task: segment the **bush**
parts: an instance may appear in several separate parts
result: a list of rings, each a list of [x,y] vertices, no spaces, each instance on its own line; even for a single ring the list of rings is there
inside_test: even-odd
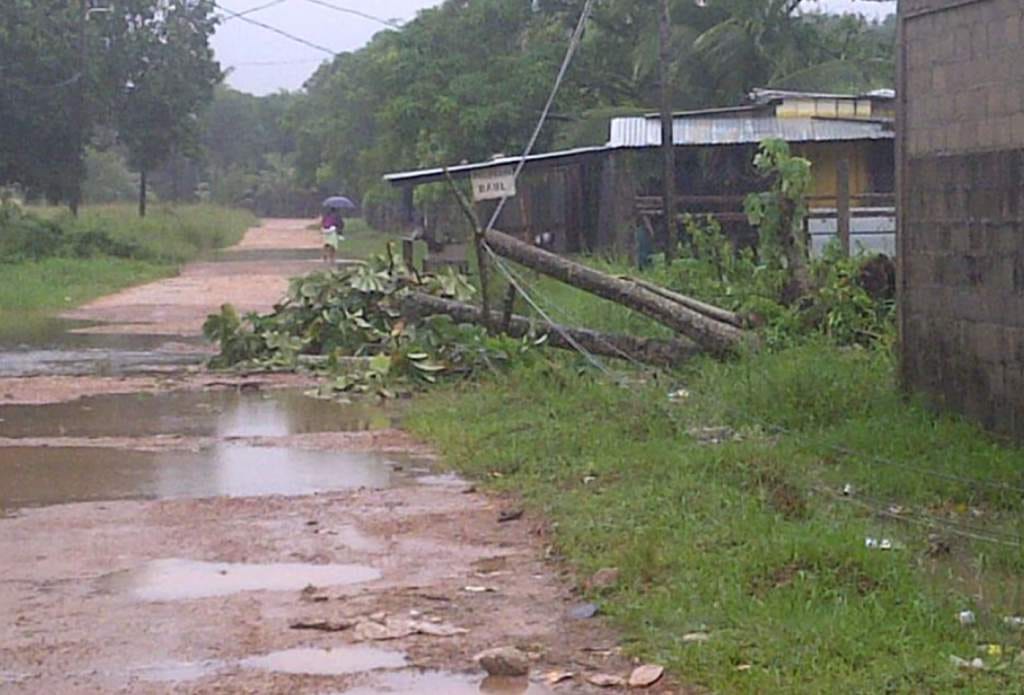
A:
[[[27,260],[38,260],[58,255],[66,243],[66,236],[59,225],[24,212],[20,207],[10,202],[0,204],[0,262],[15,262]]]

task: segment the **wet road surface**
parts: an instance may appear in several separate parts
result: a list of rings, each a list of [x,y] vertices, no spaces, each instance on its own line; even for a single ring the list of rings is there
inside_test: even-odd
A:
[[[503,501],[481,495],[458,477],[438,471],[431,453],[399,431],[400,412],[374,404],[338,404],[312,399],[300,388],[278,389],[268,380],[207,375],[205,384],[190,377],[209,350],[198,337],[202,319],[224,301],[237,301],[244,310],[266,310],[283,292],[289,276],[316,268],[318,237],[301,222],[276,222],[249,234],[241,246],[188,268],[180,276],[100,300],[64,318],[0,338],[0,693],[453,693],[546,693],[544,671],[569,669],[580,674],[552,691],[591,692],[582,675],[594,671],[629,671],[611,636],[599,622],[570,620],[567,608],[578,599],[544,560],[543,533],[528,521],[498,523]],[[532,656],[532,680],[486,679],[471,657],[485,648],[515,644]],[[139,374],[160,373],[143,394],[130,391]],[[36,375],[47,396],[35,403],[28,375]],[[85,374],[81,380],[53,380],[60,374]]]

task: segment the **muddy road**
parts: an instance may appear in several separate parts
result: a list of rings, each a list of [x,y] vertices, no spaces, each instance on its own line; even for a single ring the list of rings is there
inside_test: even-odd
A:
[[[309,377],[210,374],[201,365],[211,349],[199,338],[204,317],[227,301],[244,310],[266,310],[281,297],[291,276],[318,268],[318,233],[305,230],[305,221],[274,221],[250,232],[239,246],[186,268],[180,276],[100,299],[29,335],[0,336],[0,693],[474,693],[617,692],[625,687],[595,688],[586,679],[599,673],[627,676],[631,668],[600,619],[573,619],[580,600],[551,559],[539,519],[498,520],[515,502],[479,494],[473,486],[446,472],[430,451],[401,432],[401,412],[373,404],[341,405],[305,397]],[[472,657],[484,649],[512,645],[530,657],[530,679],[487,679]],[[566,676],[555,685],[545,679],[554,671]],[[661,682],[646,692],[671,692]]]

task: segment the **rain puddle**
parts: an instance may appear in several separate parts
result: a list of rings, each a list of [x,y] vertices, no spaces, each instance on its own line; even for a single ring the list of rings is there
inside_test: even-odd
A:
[[[93,396],[70,402],[44,405],[0,405],[0,437],[140,437],[167,434],[192,437],[268,437],[336,431],[361,431],[391,427],[394,417],[383,409],[371,404],[343,404],[311,398],[296,390],[275,391],[268,393],[228,390],[188,391],[157,394],[128,394]]]
[[[99,590],[110,593],[127,593],[141,601],[182,601],[222,596],[251,591],[298,591],[311,584],[320,587],[348,585],[374,581],[381,577],[380,570],[360,565],[320,565],[293,563],[267,564],[246,564],[216,563],[177,559],[163,559],[151,562],[136,570],[114,573],[98,580]]]
[[[299,648],[276,652],[262,656],[247,658],[240,663],[244,667],[289,674],[312,675],[343,675],[354,674],[377,669],[391,669],[402,668],[407,665],[406,657],[400,653],[362,646],[348,646],[329,649]]]
[[[283,495],[294,496],[358,488],[384,489],[411,480],[395,468],[405,463],[404,457],[371,453],[330,452],[275,448],[224,445],[197,452],[146,452],[84,447],[0,447],[0,507],[39,506],[75,502],[139,499],[163,499]]]
[[[208,358],[212,349],[199,338],[184,338],[180,336],[96,334],[74,332],[96,325],[88,322],[52,318],[16,321],[0,330],[0,377],[18,377],[45,375],[127,374],[200,364]]]
[[[495,695],[550,695],[551,690],[523,679],[488,677],[481,682],[480,677],[439,672],[403,672],[385,674],[373,679],[371,684],[344,691],[341,695],[378,695],[383,693],[398,695],[476,695],[480,693]]]

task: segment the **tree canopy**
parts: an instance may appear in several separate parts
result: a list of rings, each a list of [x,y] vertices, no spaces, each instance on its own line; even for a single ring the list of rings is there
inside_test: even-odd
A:
[[[303,184],[361,195],[379,186],[380,174],[397,169],[478,159],[522,149],[542,107],[584,0],[447,0],[438,7],[424,11],[400,30],[380,32],[366,47],[323,64],[306,85],[286,120],[295,135],[297,173]],[[803,13],[800,0],[674,0],[672,7],[672,63],[670,70],[675,108],[698,108],[736,104],[755,86],[846,92],[893,86],[895,24],[870,22],[860,17]],[[542,135],[541,147],[604,141],[608,115],[651,110],[658,97],[658,59],[657,4],[648,0],[605,0],[598,2],[579,55],[556,104],[555,115]]]
[[[222,76],[208,43],[215,27],[214,3],[207,0],[122,0],[97,6],[88,0],[6,0],[0,8],[0,140],[0,184],[17,183],[54,201],[77,203],[86,173],[85,154],[99,123],[113,125],[118,140],[125,145],[132,165],[142,173],[167,162],[174,151],[187,150],[196,140],[198,114]]]

